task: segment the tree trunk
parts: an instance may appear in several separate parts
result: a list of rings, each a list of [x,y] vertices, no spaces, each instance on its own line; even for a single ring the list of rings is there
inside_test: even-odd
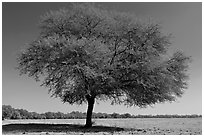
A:
[[[94,105],[95,99],[96,98],[94,98],[89,95],[87,97],[88,102],[88,106],[86,119],[86,123],[85,127],[92,127],[92,119],[91,121],[92,117],[92,113]]]

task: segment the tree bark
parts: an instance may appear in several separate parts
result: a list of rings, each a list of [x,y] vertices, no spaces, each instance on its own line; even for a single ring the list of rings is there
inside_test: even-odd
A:
[[[92,127],[92,114],[95,100],[95,98],[90,96],[91,95],[87,95],[88,106],[86,119],[86,123],[85,127]]]

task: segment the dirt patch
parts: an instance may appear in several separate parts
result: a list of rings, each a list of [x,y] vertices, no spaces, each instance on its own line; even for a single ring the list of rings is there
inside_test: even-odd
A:
[[[3,125],[2,128],[2,134],[7,134],[36,135],[61,135],[65,134],[74,135],[95,135],[93,134],[100,135],[136,135],[134,134],[141,135],[191,135],[202,134],[200,130],[200,132],[195,132],[188,130],[175,130],[169,129],[151,128],[143,129],[137,128],[139,129],[129,128],[112,127],[106,126],[94,126],[91,128],[86,128],[85,129],[83,125],[71,124],[42,124],[31,123],[27,124],[11,124]]]
[[[48,134],[56,132],[57,133],[93,133],[104,132],[111,133],[115,132],[124,131],[124,128],[117,127],[99,126],[94,126],[91,128],[86,128],[82,125],[68,124],[35,124],[30,123],[32,124],[13,124],[3,125],[2,128],[2,133],[5,134],[21,134],[36,133],[43,133]]]

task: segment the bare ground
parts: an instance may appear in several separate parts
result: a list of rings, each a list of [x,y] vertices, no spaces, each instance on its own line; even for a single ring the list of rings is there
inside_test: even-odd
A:
[[[7,134],[14,135],[12,134],[23,135],[21,134],[30,135],[202,135],[202,119],[106,119],[96,120],[96,124],[91,128],[84,128],[83,123],[85,122],[82,120],[78,120],[72,119],[74,120],[13,120],[3,121],[2,126],[2,134]]]
[[[91,128],[84,128],[83,125],[65,124],[10,124],[6,125],[3,125],[2,128],[2,134],[32,134],[30,135],[38,134],[42,134],[46,135],[53,134],[62,134],[87,135],[91,134],[104,135],[122,134],[123,135],[134,134],[138,134],[140,135],[145,134],[154,135],[152,134],[163,135],[167,134],[172,135],[192,135],[201,134],[201,132],[195,132],[188,130],[183,130],[175,131],[167,129],[168,130],[164,130],[154,127],[156,128],[150,129],[151,128],[145,129],[123,128],[118,127],[98,126],[94,126]]]

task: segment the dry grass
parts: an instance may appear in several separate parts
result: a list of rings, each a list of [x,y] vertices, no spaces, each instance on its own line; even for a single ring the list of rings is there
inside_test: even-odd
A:
[[[3,121],[2,132],[4,134],[60,134],[71,134],[84,135],[94,134],[101,135],[112,134],[116,135],[121,134],[125,135],[132,134],[136,134],[141,135],[145,134],[154,135],[154,134],[159,135],[202,135],[202,118],[168,118],[170,119],[162,118],[143,118],[145,119],[139,118],[141,119],[98,119],[94,120],[96,125],[91,128],[84,128],[82,124],[86,121],[81,119],[66,120],[60,119],[62,120],[13,120]]]

